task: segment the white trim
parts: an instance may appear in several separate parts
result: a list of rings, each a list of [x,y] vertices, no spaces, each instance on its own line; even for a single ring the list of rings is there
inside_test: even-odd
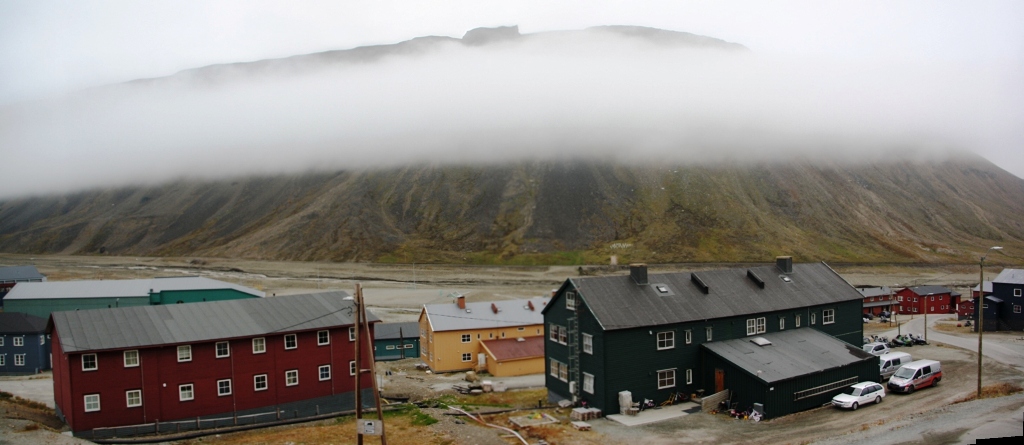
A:
[[[134,367],[138,367],[140,364],[140,358],[138,350],[127,350],[123,352],[124,368]],[[134,363],[129,364],[129,353],[134,353]]]
[[[254,391],[266,391],[269,387],[269,382],[267,374],[260,374],[258,375],[254,375],[253,379],[254,385]],[[262,377],[263,382],[263,386],[261,389],[259,386],[259,378]]]
[[[349,362],[349,366],[350,376],[355,376],[356,374],[356,363],[353,359]]]
[[[253,354],[261,354],[266,353],[266,341],[265,337],[259,337],[257,338],[253,338],[252,341]],[[257,348],[257,344],[259,344],[260,348]]]
[[[318,367],[318,375],[319,381],[325,381],[331,379],[331,365],[322,365]],[[327,372],[326,373],[326,377],[324,377],[324,371],[325,367]]]
[[[583,391],[590,394],[594,394],[594,375],[583,372]]]
[[[179,385],[179,401],[187,401],[194,400],[194,384],[190,383],[188,384],[183,384]],[[186,386],[188,395],[186,397],[186,390]]]
[[[297,349],[297,334],[284,334],[284,350],[292,350]],[[288,346],[289,342],[289,336],[292,340],[292,346],[290,347]]]
[[[593,336],[584,332],[582,335],[583,336],[582,343],[582,348],[583,352],[589,354],[593,354]]]
[[[142,393],[141,389],[136,389],[134,390],[128,390],[125,392],[126,400],[126,407],[130,408],[142,406]],[[137,393],[138,402],[134,404],[132,402],[132,393]]]
[[[286,386],[297,386],[299,383],[298,376],[298,372],[297,368],[292,370],[286,370],[285,375]],[[291,376],[294,376],[294,382],[291,382]]]
[[[84,354],[81,356],[82,366],[82,371],[94,371],[98,370],[98,356],[94,352],[89,354]],[[86,367],[86,357],[92,356],[92,360],[93,366],[91,367]]]
[[[232,394],[232,384],[231,379],[221,379],[217,381],[217,392],[218,396],[226,396]],[[221,384],[225,382],[227,383],[226,387],[228,392],[222,392],[222,388]]]
[[[84,396],[84,412],[97,412],[101,410],[100,399],[100,394],[89,394]],[[90,409],[90,399],[94,397],[95,407]]]
[[[672,388],[676,386],[676,376],[675,374],[676,368],[670,368],[656,371],[656,374],[658,389]],[[666,373],[663,379],[662,373]],[[665,384],[661,383],[664,379]],[[669,385],[669,379],[671,382]]]
[[[675,348],[675,344],[674,331],[662,331],[656,333],[656,344],[657,350],[666,350]]]
[[[192,361],[191,345],[179,345],[177,348],[177,362],[188,362]]]
[[[216,358],[223,358],[230,357],[230,344],[227,340],[222,342],[215,342],[215,354]],[[225,345],[225,352],[222,356],[221,352],[220,345]]]
[[[319,330],[321,331],[317,331],[317,344],[318,346],[329,345],[330,343],[330,334],[329,330]],[[325,336],[326,340],[325,341],[321,341],[321,336],[322,332]]]

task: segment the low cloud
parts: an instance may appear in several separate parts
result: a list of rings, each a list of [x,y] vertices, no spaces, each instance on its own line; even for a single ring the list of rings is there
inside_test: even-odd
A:
[[[303,67],[301,58],[268,72],[240,66],[213,80],[192,72],[148,83],[125,84],[86,91],[65,98],[12,105],[0,110],[0,148],[6,168],[0,179],[0,198],[123,185],[158,183],[184,177],[202,179],[321,170],[374,168],[414,164],[487,163],[527,160],[595,159],[662,163],[787,162],[825,159],[859,163],[892,158],[937,159],[962,150],[980,152],[1000,165],[999,153],[1014,154],[1024,140],[1018,123],[1023,121],[1020,67],[941,64],[899,60],[850,61],[768,58],[753,52],[670,48],[616,37],[545,38],[470,47],[456,41],[442,42],[421,53],[388,56],[374,61]],[[1022,165],[1004,167],[1021,176]]]

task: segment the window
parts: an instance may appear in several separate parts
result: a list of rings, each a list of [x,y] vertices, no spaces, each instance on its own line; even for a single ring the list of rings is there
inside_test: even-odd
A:
[[[500,334],[501,339],[502,338],[505,338],[506,334],[503,330]],[[564,345],[564,342],[563,343]]]
[[[82,371],[93,371],[98,369],[98,363],[96,354],[82,354]]]
[[[17,366],[25,366],[25,358],[26,354],[15,354],[14,357],[14,365]]]
[[[4,346],[4,337],[0,336],[0,346]]]
[[[1016,297],[1021,297],[1022,295],[1022,289],[1018,288],[1013,290],[1013,295]]]
[[[657,332],[657,350],[674,349],[674,331],[665,331],[663,332]]]
[[[188,362],[192,360],[191,349],[191,345],[183,345],[177,347],[177,362]]]
[[[464,343],[469,343],[471,340],[472,339],[471,334],[462,334],[461,337],[461,342]]]
[[[567,344],[567,330],[565,327],[559,326],[559,343],[564,345]]]
[[[138,407],[142,405],[142,394],[141,390],[127,390],[126,393],[126,406],[130,408],[133,407]]]
[[[395,345],[387,345],[386,348],[386,350],[393,350],[395,349]]]
[[[766,318],[764,317],[760,317],[758,318],[757,319],[757,333],[765,333],[766,331]]]
[[[930,298],[930,301],[934,301],[935,299],[934,295],[933,297],[932,295]]]
[[[262,391],[268,389],[268,380],[266,374],[259,375],[254,375],[254,391]]]
[[[128,351],[124,351],[123,355],[124,361],[124,367],[135,367],[139,366],[139,357],[138,350],[130,350]]]
[[[551,323],[549,329],[549,340],[552,341],[557,342],[558,338],[558,333],[559,331],[558,326],[553,323]]]
[[[712,341],[713,335],[713,328],[711,327],[706,327],[706,341]]]
[[[321,365],[318,369],[319,380],[322,381],[331,380],[331,369],[330,365]]]
[[[554,377],[558,377],[558,369],[559,369],[557,360],[551,359],[550,362],[550,369],[549,374]]]
[[[355,376],[357,370],[356,363],[354,360],[349,362],[350,374],[350,376]],[[432,357],[433,353],[431,353],[431,359],[432,361]]]
[[[811,325],[815,325],[816,323],[816,313],[813,313],[813,311],[810,315],[810,323]]]
[[[594,393],[594,376],[587,373],[583,373],[583,391],[592,394]]]
[[[18,347],[23,346],[24,344],[24,338],[22,337],[13,337],[13,346]]]
[[[40,335],[38,336],[39,340],[39,344],[41,345],[45,345],[45,342],[46,338],[44,335]]]
[[[779,329],[780,331],[785,329],[785,319],[784,317],[780,317],[779,320]]]
[[[329,330],[322,330],[317,332],[317,345],[328,345],[330,342]]]
[[[0,366],[6,366],[6,355],[4,354],[0,354]]]
[[[433,335],[433,334],[431,331],[429,334],[429,342],[432,343]],[[351,335],[352,332],[350,328],[350,341],[352,340]]]
[[[285,345],[284,346],[286,350],[295,349],[297,348],[297,334],[288,334],[284,336]]]
[[[252,341],[253,354],[260,354],[266,352],[266,345],[265,338],[253,338]]]
[[[293,386],[298,385],[299,380],[298,377],[298,370],[288,370],[285,374],[286,386]]]
[[[216,354],[216,358],[222,358],[230,356],[229,342],[218,342],[215,344]]]
[[[461,357],[463,362],[468,362],[472,361],[472,353],[462,353]]]
[[[179,401],[186,401],[193,400],[194,397],[193,384],[187,384],[179,385]]]
[[[356,337],[356,333],[354,325],[353,327],[349,327],[349,340],[350,342],[354,342]],[[432,340],[432,333],[431,335],[431,342]]]
[[[559,380],[564,381],[568,381],[568,365],[564,363],[559,363]]]
[[[825,309],[823,312],[823,324],[831,324],[835,322],[835,310],[833,309]]]
[[[85,412],[93,412],[100,411],[100,394],[93,394],[84,396],[85,406]]]
[[[753,335],[757,333],[756,326],[756,320],[754,319],[747,319],[746,322],[746,335]]]
[[[410,343],[411,344],[406,344],[404,345],[404,349],[411,349],[415,346],[414,345]]]
[[[583,336],[583,346],[582,348],[584,353],[593,354],[593,339],[592,335],[584,333]]]
[[[231,394],[231,380],[229,379],[217,380],[217,386],[218,396],[225,396]]]
[[[1013,308],[1013,312],[1018,314],[1021,313],[1021,305],[1014,305]]]
[[[692,369],[687,369],[686,372],[686,384],[688,384],[688,385],[693,383],[692,373]]]
[[[685,343],[687,344],[691,344],[692,342],[692,331],[690,330],[686,330],[684,331]]]
[[[521,332],[525,331],[525,327],[519,327],[518,326],[517,331]],[[479,335],[478,333],[478,337],[479,339]]]
[[[796,314],[795,316],[794,323],[794,327],[798,327],[797,328],[801,326],[801,314]]]
[[[576,310],[576,292],[565,292],[566,300],[566,309],[571,310]]]
[[[663,370],[657,371],[658,389],[662,389],[674,387],[676,386],[675,377],[675,369],[669,369],[667,370]]]

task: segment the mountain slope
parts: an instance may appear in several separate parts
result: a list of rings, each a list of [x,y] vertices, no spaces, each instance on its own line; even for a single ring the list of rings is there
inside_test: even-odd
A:
[[[804,260],[851,261],[971,261],[975,253],[992,245],[1024,248],[1024,182],[979,158],[961,158],[933,163],[898,163],[851,166],[814,164],[760,165],[745,167],[635,166],[597,162],[531,163],[497,166],[416,167],[289,176],[257,177],[218,182],[180,182],[161,186],[124,188],[0,202],[0,251],[29,253],[209,256],[299,260],[538,263],[606,262],[611,254],[623,261],[760,261],[778,254],[792,254]]]

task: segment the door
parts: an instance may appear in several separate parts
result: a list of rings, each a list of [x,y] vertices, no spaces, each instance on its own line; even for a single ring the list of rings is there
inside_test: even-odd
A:
[[[724,390],[724,370],[716,368],[715,371],[715,394]]]

